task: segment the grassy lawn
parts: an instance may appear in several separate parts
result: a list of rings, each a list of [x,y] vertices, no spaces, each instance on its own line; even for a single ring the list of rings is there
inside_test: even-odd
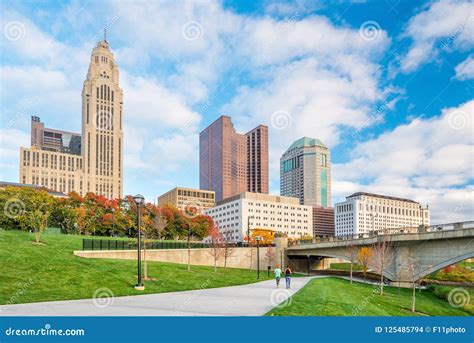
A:
[[[73,299],[92,298],[95,291],[100,288],[105,287],[111,290],[115,296],[119,296],[166,292],[237,285],[266,280],[266,272],[260,274],[260,280],[256,280],[256,272],[247,270],[219,268],[217,274],[212,267],[192,266],[191,272],[187,272],[187,266],[178,264],[155,262],[148,262],[148,274],[156,281],[145,281],[146,290],[142,292],[134,290],[133,286],[136,282],[136,261],[128,260],[100,259],[91,259],[81,258],[73,255],[73,251],[81,249],[84,236],[64,235],[42,235],[43,245],[33,245],[34,235],[18,231],[0,231],[0,304],[34,302]]]
[[[451,307],[447,301],[438,297],[430,291],[417,292],[416,300],[417,304],[416,308],[418,312],[414,314],[410,311],[411,307],[411,289],[400,289],[400,296],[398,288],[390,287],[385,287],[383,296],[377,294],[376,286],[356,282],[350,285],[349,281],[336,278],[325,278],[323,279],[314,279],[292,297],[288,305],[273,309],[266,315],[273,316],[349,316],[353,315],[364,316],[399,316],[422,315],[445,316],[464,316],[470,314],[464,310]]]
[[[339,270],[346,271],[350,271],[350,263],[331,263],[330,265],[330,269],[333,270]],[[353,271],[356,271],[363,270],[363,266],[353,263]]]

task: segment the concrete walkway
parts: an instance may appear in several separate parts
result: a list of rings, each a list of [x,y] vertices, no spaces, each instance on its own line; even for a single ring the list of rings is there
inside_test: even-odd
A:
[[[106,290],[102,292],[103,297],[92,299],[47,302],[9,305],[0,306],[0,316],[259,316],[263,315],[277,305],[284,306],[289,303],[288,298],[304,286],[312,277],[292,278],[292,288],[286,291],[283,278],[279,290],[275,286],[275,281],[271,280],[246,285],[218,288],[178,292],[120,297],[112,297]]]

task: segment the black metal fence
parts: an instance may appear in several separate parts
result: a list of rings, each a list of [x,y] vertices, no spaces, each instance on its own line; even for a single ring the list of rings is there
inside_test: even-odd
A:
[[[137,241],[118,240],[102,239],[83,239],[83,243],[82,250],[133,250],[137,249]],[[188,243],[186,242],[155,241],[146,242],[146,249],[184,249],[188,248]],[[191,248],[206,248],[210,246],[204,243],[196,242],[191,242],[190,245]]]
[[[82,250],[137,250],[137,240],[122,240],[100,239],[83,239]],[[146,249],[187,249],[189,244],[185,241],[178,242],[168,241],[151,241],[146,243]],[[207,243],[195,242],[190,242],[190,248],[208,248],[212,246]],[[242,247],[249,246],[245,243],[235,243],[230,246],[237,247]],[[274,244],[260,244],[260,247],[274,246]]]

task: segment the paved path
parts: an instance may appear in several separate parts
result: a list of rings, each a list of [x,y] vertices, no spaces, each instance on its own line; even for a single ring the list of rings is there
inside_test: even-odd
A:
[[[262,316],[276,305],[284,303],[287,298],[303,287],[312,277],[300,277],[292,279],[292,290],[285,290],[283,279],[279,289],[274,288],[276,283],[272,280],[246,285],[189,291],[133,296],[103,298],[99,300],[88,299],[9,305],[0,306],[0,316]]]

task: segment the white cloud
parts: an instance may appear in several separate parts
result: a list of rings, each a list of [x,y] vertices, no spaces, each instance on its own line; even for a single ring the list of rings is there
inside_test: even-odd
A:
[[[0,128],[0,180],[18,182],[20,146],[29,147],[30,139],[30,135],[20,130],[9,128]],[[17,176],[13,180],[6,176],[13,173]]]
[[[455,71],[456,73],[455,78],[459,80],[463,80],[474,79],[474,55],[470,55],[467,59],[462,62],[455,67]]]
[[[159,130],[174,128],[184,131],[195,131],[201,119],[199,115],[191,110],[187,107],[184,98],[180,95],[172,92],[162,85],[156,80],[150,78],[136,77],[122,72],[121,84],[124,92],[124,110],[126,114],[124,117],[127,122],[139,123],[145,127],[150,128],[149,124]]]
[[[205,101],[208,95],[208,87],[213,85],[218,79],[222,70],[228,67],[234,53],[229,47],[235,35],[240,29],[242,18],[230,11],[223,10],[221,3],[217,1],[195,2],[152,2],[140,3],[111,1],[110,5],[113,11],[121,13],[120,17],[114,25],[114,29],[122,33],[117,38],[120,42],[124,42],[127,47],[122,53],[125,62],[131,62],[127,67],[132,70],[139,66],[146,67],[150,61],[171,62],[174,70],[167,80],[166,87],[185,96],[188,103],[193,103]]]
[[[0,68],[0,75],[3,83],[9,85],[3,91],[8,93],[12,92],[16,97],[19,90],[22,94],[26,93],[35,92],[39,89],[56,90],[63,89],[67,84],[67,79],[64,74],[56,70],[46,70],[36,66],[5,66]]]
[[[313,16],[279,21],[268,18],[247,21],[238,50],[241,60],[251,62],[247,64],[254,86],[241,86],[234,97],[222,107],[221,112],[235,116],[234,120],[241,131],[245,131],[258,124],[267,124],[270,128],[270,176],[275,184],[278,180],[278,162],[281,155],[291,142],[303,136],[317,137],[330,146],[338,144],[342,130],[348,127],[357,128],[371,125],[375,121],[369,116],[375,111],[377,103],[386,99],[395,89],[388,87],[384,90],[379,84],[380,72],[377,60],[390,42],[386,33],[382,30],[377,33],[377,38],[373,40],[365,40],[357,30],[345,27],[337,27],[324,17]],[[291,120],[290,126],[280,130],[271,122],[275,112],[287,112]]]
[[[409,22],[403,36],[411,39],[412,43],[407,54],[401,58],[400,67],[403,72],[411,72],[417,68],[422,64],[431,61],[436,58],[441,50],[450,51],[456,49],[466,50],[474,47],[474,3],[471,1],[461,1],[450,0],[446,1],[437,1],[433,3],[425,10],[413,17]]]
[[[244,56],[258,66],[263,65],[283,63],[295,58],[303,56],[318,56],[329,67],[337,67],[341,57],[362,57],[369,60],[377,57],[386,49],[390,41],[386,32],[382,29],[377,31],[377,38],[370,40],[365,39],[358,29],[346,27],[337,27],[326,18],[322,16],[301,17],[299,14],[287,19],[277,21],[269,18],[249,20],[243,28],[242,40],[239,49]]]
[[[433,222],[446,221],[447,215],[455,213],[456,220],[471,220],[474,209],[474,188],[472,184],[474,173],[474,99],[455,108],[444,109],[440,116],[430,119],[416,119],[389,132],[383,134],[375,139],[358,144],[353,150],[351,160],[343,164],[333,164],[333,193],[336,201],[354,191],[367,191],[415,199],[431,206]]]

